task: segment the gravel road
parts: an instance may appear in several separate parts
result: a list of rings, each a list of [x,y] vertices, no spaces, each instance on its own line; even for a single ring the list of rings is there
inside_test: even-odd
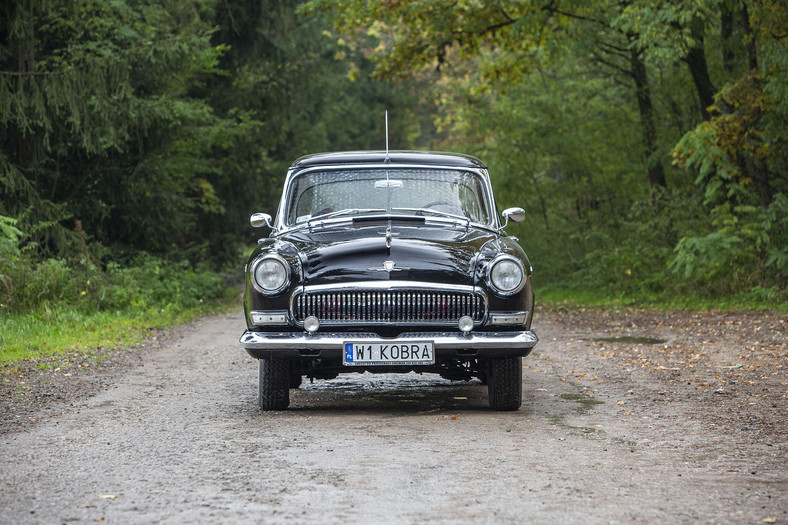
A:
[[[35,424],[15,425],[13,402],[5,403],[1,440],[0,523],[300,523],[526,522],[533,523],[788,523],[787,330],[785,317],[759,313],[706,315],[700,330],[688,314],[605,313],[555,309],[538,316],[534,325],[542,340],[524,363],[524,404],[516,413],[489,412],[485,387],[478,383],[453,383],[433,376],[357,375],[305,385],[293,392],[290,411],[262,413],[256,406],[257,365],[236,342],[243,328],[240,315],[211,318],[179,328],[150,348],[132,354],[125,365],[91,378],[90,394],[45,403]]]

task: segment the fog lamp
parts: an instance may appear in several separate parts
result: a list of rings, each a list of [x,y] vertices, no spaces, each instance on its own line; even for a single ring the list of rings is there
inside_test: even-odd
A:
[[[459,328],[462,332],[467,334],[472,331],[474,327],[474,323],[473,319],[469,316],[464,316],[459,319],[458,324]]]
[[[318,330],[320,324],[318,318],[314,316],[308,316],[304,321],[304,327],[307,332],[312,333]]]

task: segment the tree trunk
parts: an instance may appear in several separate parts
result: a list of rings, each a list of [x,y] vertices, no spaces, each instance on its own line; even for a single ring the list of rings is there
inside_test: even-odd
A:
[[[725,72],[729,75],[735,74],[736,58],[736,43],[733,39],[734,29],[734,13],[728,5],[723,4],[721,8],[720,17],[720,34],[722,46],[722,51],[723,65]]]
[[[690,48],[685,60],[689,68],[697,92],[701,107],[701,115],[703,120],[709,120],[710,116],[709,107],[713,105],[716,90],[710,78],[704,47],[704,35],[701,27],[697,27],[692,29],[692,34],[695,44]]]
[[[657,150],[657,135],[654,120],[654,113],[645,63],[641,60],[640,53],[632,48],[630,55],[631,74],[634,79],[643,135],[643,142],[645,150],[648,180],[651,185],[666,187],[666,181],[663,167],[660,161],[656,156]]]
[[[756,44],[750,23],[749,13],[745,4],[741,9],[740,22],[744,31],[747,36],[745,40],[746,44],[748,63],[750,72],[758,70],[758,65]]]

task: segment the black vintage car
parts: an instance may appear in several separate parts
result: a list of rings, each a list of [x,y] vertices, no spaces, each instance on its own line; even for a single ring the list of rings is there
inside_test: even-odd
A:
[[[331,379],[344,372],[431,372],[453,380],[479,379],[488,385],[489,403],[494,410],[518,410],[522,395],[522,357],[528,355],[538,340],[531,328],[534,300],[530,277],[533,268],[521,247],[502,230],[508,221],[522,221],[525,212],[520,208],[506,209],[499,220],[487,169],[479,159],[459,154],[405,151],[380,152],[368,151],[318,154],[297,159],[289,169],[275,221],[264,212],[251,216],[253,227],[269,226],[271,235],[260,240],[246,267],[245,314],[248,328],[239,340],[248,353],[259,360],[259,404],[263,410],[282,410],[289,406],[289,389],[299,387],[303,378]]]

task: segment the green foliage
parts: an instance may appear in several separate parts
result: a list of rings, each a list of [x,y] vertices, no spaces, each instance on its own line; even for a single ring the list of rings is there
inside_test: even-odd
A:
[[[420,69],[442,68],[468,59],[473,60],[483,53],[495,50],[499,52],[479,64],[486,79],[492,81],[516,78],[536,64],[533,54],[549,44],[549,38],[564,31],[567,21],[556,5],[533,0],[507,0],[496,2],[445,2],[438,0],[409,0],[394,2],[347,0],[312,0],[304,4],[303,11],[311,13],[317,10],[328,12],[339,30],[349,34],[361,30],[380,41],[374,48],[377,76],[389,78],[410,78]],[[585,10],[583,2],[565,2],[567,7]],[[598,4],[597,9],[603,9],[608,2]]]
[[[19,246],[20,240],[25,234],[14,226],[18,222],[14,219],[6,217],[0,215],[0,287],[4,287],[6,291],[10,290],[11,282],[11,277],[3,271],[4,267],[9,266],[17,262],[21,254]]]
[[[773,270],[783,278],[783,284],[788,276],[788,196],[778,193],[766,211],[766,217],[763,223],[764,232],[762,236],[766,250],[765,266]]]
[[[536,269],[535,285],[552,290],[596,289],[606,296],[671,300],[682,296],[743,297],[779,302],[785,299],[785,198],[788,182],[788,72],[787,17],[781,1],[748,2],[707,0],[601,2],[517,2],[440,4],[429,0],[396,2],[311,0],[308,8],[329,11],[338,29],[351,37],[360,33],[379,39],[375,47],[376,75],[387,78],[434,78],[430,96],[438,102],[435,120],[440,132],[432,146],[474,152],[489,163],[500,206],[523,205],[530,213],[525,223],[508,227],[525,246]]]
[[[129,265],[121,267],[118,263],[110,263],[102,270],[93,265],[74,264],[61,259],[47,259],[40,261],[24,256],[14,261],[6,260],[0,264],[0,269],[5,287],[0,287],[0,311],[15,312],[35,312],[44,306],[48,308],[62,307],[84,312],[158,309],[165,308],[191,308],[226,297],[228,276],[205,267],[195,267],[186,261],[170,262],[141,252]]]
[[[63,304],[83,312],[159,307],[163,305],[192,306],[223,291],[221,276],[209,271],[235,260],[238,243],[249,238],[248,216],[255,211],[274,211],[287,165],[299,155],[321,150],[378,148],[384,143],[382,111],[402,109],[402,117],[391,131],[401,147],[408,147],[420,134],[414,93],[369,79],[370,64],[361,49],[352,48],[332,34],[322,18],[302,19],[295,12],[298,3],[236,0],[144,1],[54,0],[46,2],[13,1],[0,4],[0,260],[2,280],[0,301],[5,312],[30,312],[50,304]],[[351,64],[360,73],[351,79],[346,73]]]
[[[775,127],[772,118],[781,111],[781,102],[767,94],[761,74],[751,73],[725,87],[717,94],[716,115],[687,133],[677,144],[673,152],[677,164],[697,174],[695,184],[703,193],[703,205],[708,210],[710,221],[699,229],[690,229],[675,247],[675,255],[669,267],[699,288],[728,294],[756,286],[784,287],[788,274],[785,263],[788,240],[786,233],[786,192],[788,188],[785,160],[788,136],[783,126]]]
[[[0,216],[0,261],[14,261],[20,256],[21,252],[19,246],[20,239],[24,236],[24,233],[15,227],[18,221],[8,217]]]
[[[219,58],[228,46],[211,43],[212,30],[209,19],[214,2],[101,2],[94,0],[38,2],[14,2],[4,3],[0,35],[0,213],[17,218],[41,257],[69,256],[87,240],[102,245],[131,246],[163,253],[175,243],[191,240],[185,234],[199,216],[220,213],[222,209],[208,175],[226,175],[218,160],[223,152],[239,143],[250,144],[259,125],[240,114],[221,119],[208,104],[190,94],[204,76],[217,74]]]
[[[451,149],[477,154],[489,164],[500,207],[523,205],[529,213],[526,222],[508,227],[531,254],[537,287],[555,290],[594,289],[606,297],[746,297],[743,302],[784,300],[788,260],[788,38],[788,17],[781,0],[563,1],[442,2],[435,0],[184,1],[14,0],[0,4],[0,293],[3,313],[36,312],[56,304],[79,313],[185,308],[222,293],[219,276],[206,270],[234,261],[238,241],[250,239],[249,214],[274,210],[287,166],[297,156],[318,151],[383,147],[383,112],[389,109],[391,148]]]
[[[670,262],[670,268],[698,286],[725,293],[757,286],[768,286],[770,280],[776,286],[782,287],[788,277],[788,229],[788,199],[782,194],[778,194],[767,208],[752,206],[738,206],[732,209],[728,203],[721,204],[712,210],[712,231],[706,234],[683,237],[676,246],[674,259]]]
[[[613,22],[614,26],[633,36],[633,45],[641,49],[649,49],[649,59],[662,64],[670,65],[686,57],[691,48],[703,44],[697,39],[705,28],[706,24],[713,20],[722,3],[720,0],[679,0],[671,2],[664,2],[657,0],[636,0],[622,3],[623,7]]]
[[[97,352],[95,359],[102,359],[102,349],[128,348],[150,337],[152,329],[163,328],[192,320],[197,316],[207,312],[227,309],[227,303],[209,306],[203,305],[199,308],[174,307],[137,310],[85,312],[58,305],[50,306],[45,304],[35,313],[0,315],[0,362],[5,364],[31,358],[36,359],[46,355],[79,352]]]

